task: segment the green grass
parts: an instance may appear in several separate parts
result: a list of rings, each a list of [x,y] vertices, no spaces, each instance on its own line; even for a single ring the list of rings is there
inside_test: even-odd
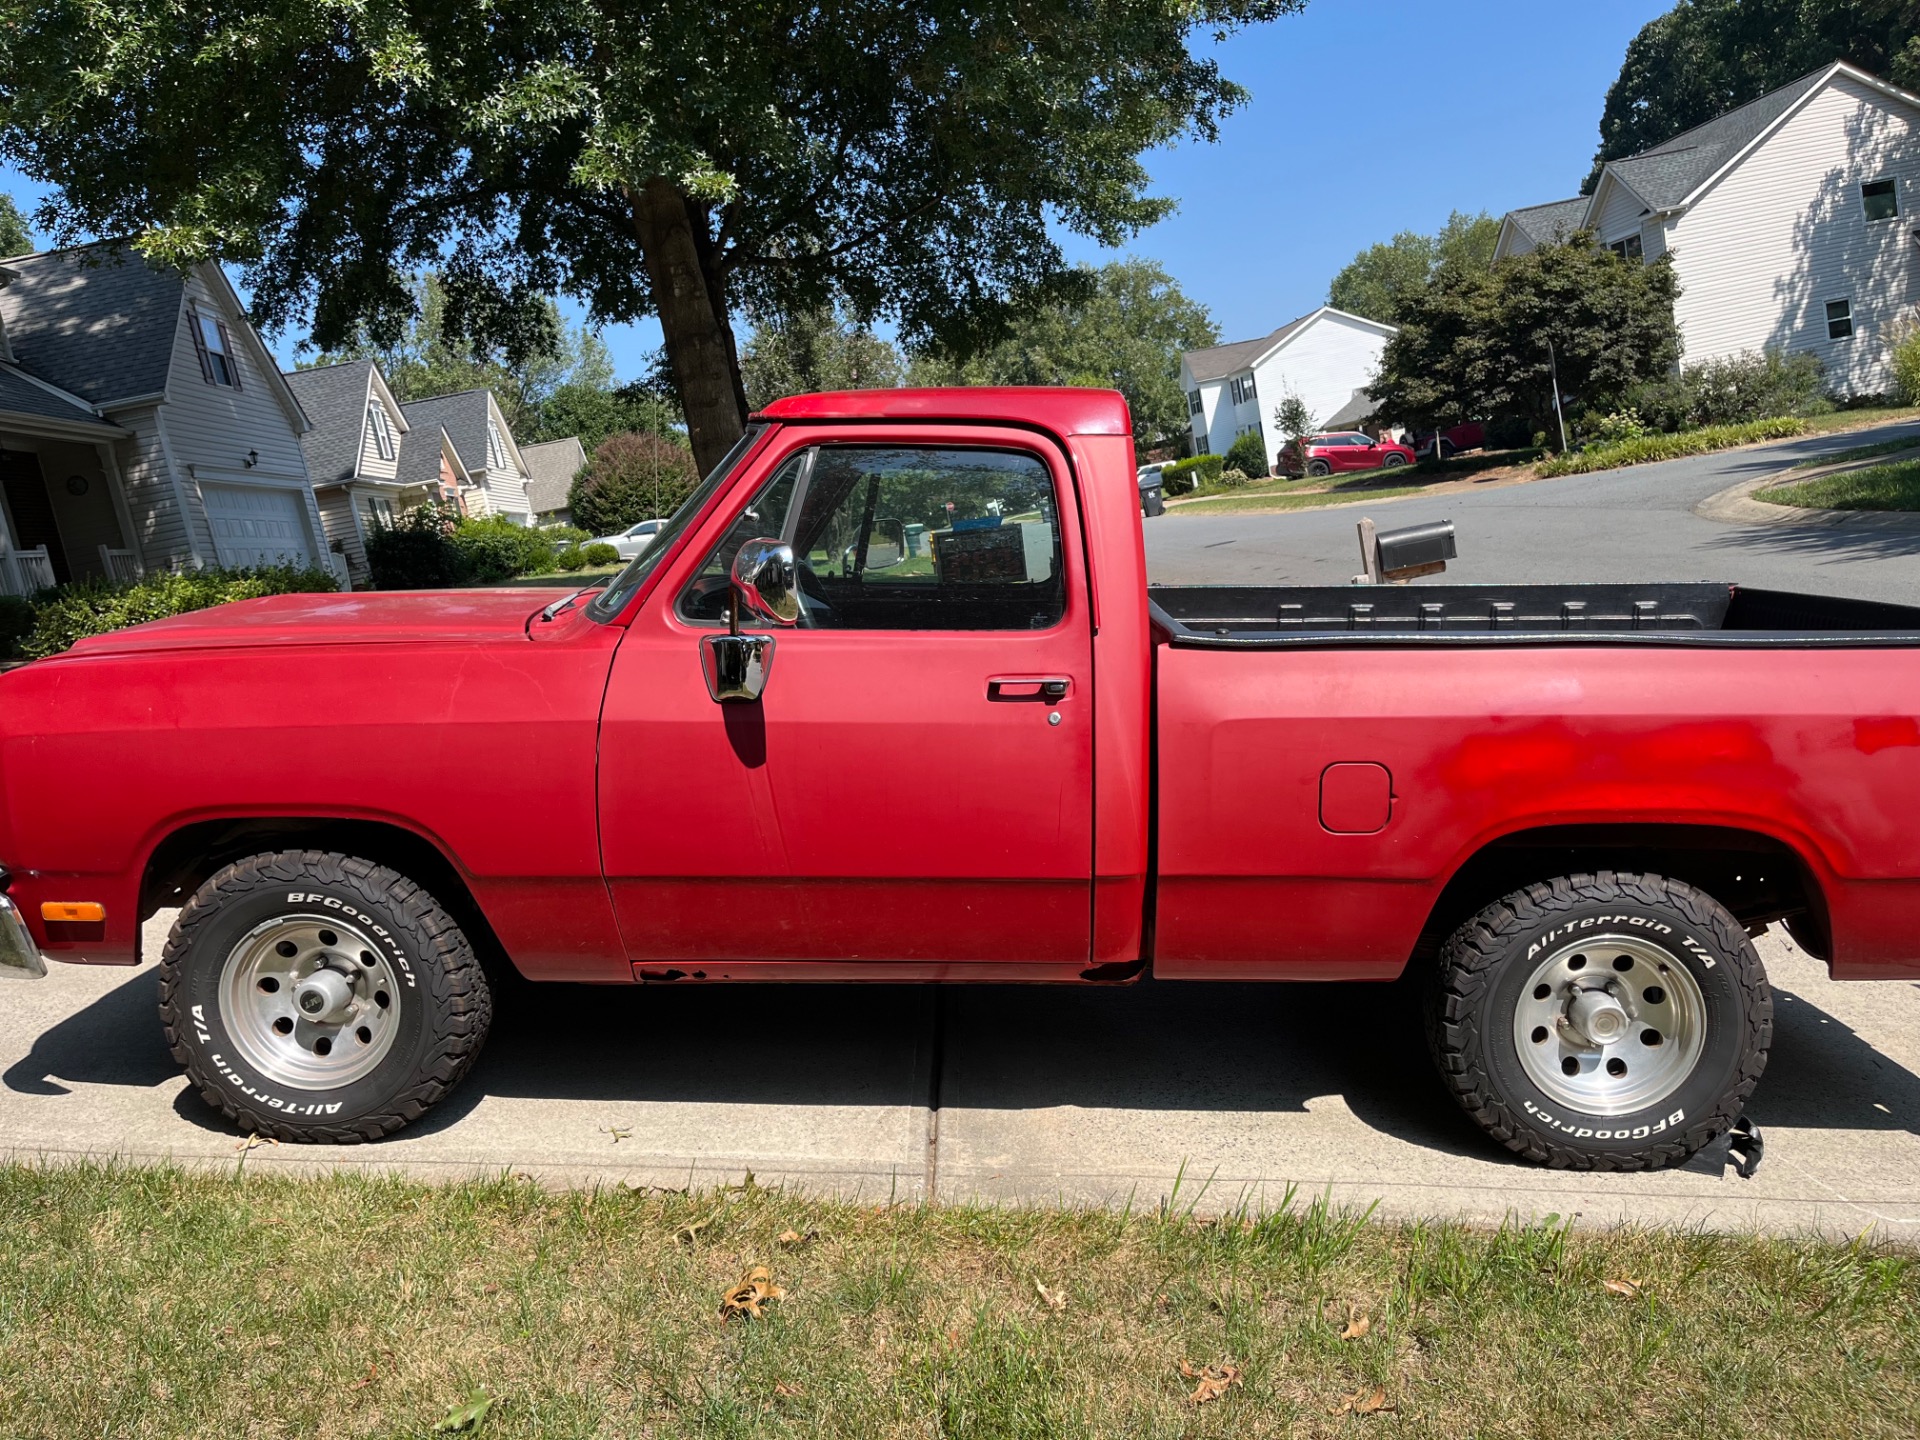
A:
[[[1181,502],[1178,510],[1201,509],[1212,512],[1306,509],[1417,494],[1442,483],[1461,480],[1486,470],[1527,464],[1540,457],[1537,449],[1466,454],[1437,464],[1429,460],[1416,465],[1356,472],[1333,479],[1327,477],[1273,478],[1234,488],[1208,487],[1199,492],[1199,498]]]
[[[576,589],[618,574],[625,568],[625,561],[611,566],[588,567],[575,571],[555,571],[517,577],[492,583],[480,588],[523,587]]]
[[[1809,417],[1806,422],[1808,433],[1827,433],[1864,427],[1895,420],[1920,418],[1920,409],[1910,406],[1862,406],[1832,411],[1824,415]]]
[[[1808,433],[1808,421],[1795,417],[1781,417],[1733,425],[1711,426],[1668,434],[1656,434],[1564,454],[1539,464],[1536,473],[1543,478],[1586,473],[1692,456],[1764,441],[1790,438]]]
[[[1758,491],[1753,498],[1773,504],[1845,510],[1920,511],[1920,460],[1910,460],[1833,474]]]
[[[1920,449],[1920,439],[1910,437],[1903,439],[1886,441],[1852,448],[1802,461],[1792,468],[1799,469],[1815,468],[1867,459],[1882,455],[1908,450]]]
[[[0,1428],[9,1438],[231,1436],[420,1437],[476,1393],[493,1401],[473,1435],[507,1437],[946,1437],[967,1440],[1343,1435],[1696,1437],[1907,1436],[1920,1405],[1920,1261],[1907,1249],[1670,1232],[1571,1232],[1556,1224],[1491,1228],[1376,1222],[1299,1200],[1206,1222],[1186,1213],[847,1205],[751,1188],[712,1193],[546,1192],[519,1180],[435,1186],[350,1175],[312,1181],[76,1165],[0,1169]],[[721,1320],[720,1295],[758,1264],[786,1291],[760,1320]],[[1211,1404],[1193,1405],[1180,1364],[1238,1366],[1240,1383]],[[1368,1416],[1336,1415],[1344,1396],[1380,1391],[1384,1408]],[[1340,1338],[1352,1316],[1366,1317],[1365,1334]]]
[[[1308,489],[1297,483],[1290,489],[1275,487],[1262,489],[1248,488],[1193,500],[1168,513],[1213,513],[1251,511],[1293,510],[1360,503],[1423,493],[1436,481],[1423,484],[1392,486],[1372,485],[1352,488]]]

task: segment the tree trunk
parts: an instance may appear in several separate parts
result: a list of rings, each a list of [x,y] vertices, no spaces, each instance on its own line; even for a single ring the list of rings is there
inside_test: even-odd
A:
[[[670,180],[656,177],[628,194],[635,232],[642,247],[651,290],[684,415],[697,468],[704,475],[712,470],[744,431],[746,408],[731,327],[717,277],[709,274],[710,239],[705,235],[706,217]]]

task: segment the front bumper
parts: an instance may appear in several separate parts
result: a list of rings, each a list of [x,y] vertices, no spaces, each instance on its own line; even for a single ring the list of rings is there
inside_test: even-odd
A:
[[[38,946],[26,926],[18,907],[6,896],[0,894],[0,978],[44,978],[48,972]]]

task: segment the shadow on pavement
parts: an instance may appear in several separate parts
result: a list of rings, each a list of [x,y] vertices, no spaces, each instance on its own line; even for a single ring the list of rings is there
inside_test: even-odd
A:
[[[1414,985],[1251,985],[1146,983],[1124,988],[835,986],[761,986],[612,989],[522,985],[503,997],[492,1035],[472,1075],[410,1134],[448,1129],[487,1096],[584,1101],[736,1103],[746,1105],[920,1106],[930,1100],[936,1036],[941,1059],[937,1098],[944,1108],[1021,1110],[1051,1107],[1198,1113],[1302,1111],[1316,1098],[1338,1096],[1362,1122],[1385,1135],[1447,1153],[1500,1156],[1459,1113],[1430,1070]],[[1920,1130],[1920,1078],[1878,1052],[1848,1026],[1802,998],[1780,990],[1770,1067],[1751,1108],[1761,1125],[1867,1131]],[[45,1031],[0,1080],[16,1093],[59,1097],[73,1084],[152,1087],[177,1075],[156,1020],[153,974],[139,975]],[[181,1092],[176,1111],[195,1125],[220,1130],[225,1124],[189,1090]]]
[[[1703,549],[1731,553],[1756,553],[1797,556],[1827,566],[1866,560],[1898,558],[1920,555],[1920,515],[1915,515],[1915,524],[1905,529],[1875,526],[1871,523],[1832,525],[1761,525],[1733,527],[1703,543]]]

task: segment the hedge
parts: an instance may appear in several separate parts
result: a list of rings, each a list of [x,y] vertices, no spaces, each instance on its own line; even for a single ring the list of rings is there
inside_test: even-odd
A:
[[[551,533],[516,524],[504,517],[462,518],[447,508],[428,505],[407,512],[395,524],[377,529],[367,537],[367,558],[373,586],[379,590],[441,588],[490,583],[554,569],[557,551]]]
[[[1224,456],[1210,454],[1192,457],[1171,463],[1162,469],[1160,476],[1164,495],[1175,496],[1191,493],[1198,485],[1216,483],[1221,475],[1225,463]]]
[[[1546,477],[1585,473],[1696,455],[1756,442],[1790,438],[1807,433],[1806,421],[1793,417],[1780,417],[1733,425],[1711,426],[1670,434],[1656,434],[1564,454],[1538,464],[1535,474]]]
[[[288,567],[265,567],[256,569],[209,569],[150,575],[131,582],[82,581],[43,592],[29,601],[0,608],[0,646],[13,639],[12,655],[32,660],[62,652],[82,638],[229,602],[275,594],[332,592],[338,589],[338,582],[329,571]],[[21,631],[21,603],[31,612],[31,627]]]

